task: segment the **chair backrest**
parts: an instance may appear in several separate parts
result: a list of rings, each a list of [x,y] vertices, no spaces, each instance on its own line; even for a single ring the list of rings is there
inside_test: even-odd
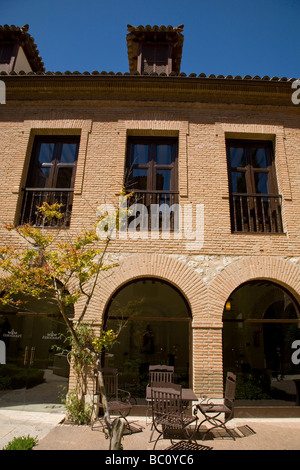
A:
[[[163,415],[166,420],[168,415],[181,414],[182,412],[182,389],[180,385],[173,384],[169,387],[165,384],[161,385],[161,383],[154,383],[151,389],[151,395],[152,405],[153,417]]]
[[[225,392],[224,399],[224,403],[231,411],[231,415],[233,415],[234,406],[236,389],[236,375],[230,372],[228,372],[226,377]]]
[[[160,365],[150,365],[149,368],[149,381],[150,385],[155,382],[173,383],[174,381],[174,366]]]
[[[182,386],[178,384],[176,384],[169,382],[152,382],[151,387],[152,388],[162,389],[168,392],[169,391],[173,391],[173,390],[177,392],[182,393]]]
[[[111,398],[118,398],[118,370],[114,368],[103,368],[102,371],[104,384],[107,397],[110,401]]]

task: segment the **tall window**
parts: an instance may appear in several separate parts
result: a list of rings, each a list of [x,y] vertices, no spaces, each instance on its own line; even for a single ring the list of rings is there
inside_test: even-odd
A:
[[[29,170],[24,196],[21,218],[21,223],[28,222],[34,225],[41,225],[43,222],[37,211],[36,207],[41,206],[44,201],[50,204],[57,203],[62,204],[61,211],[65,216],[60,220],[60,224],[67,224],[68,226],[72,207],[73,192],[79,146],[79,136],[38,136],[35,140],[33,148]],[[52,222],[56,224],[57,220]]]
[[[177,139],[169,138],[129,138],[128,145],[125,184],[128,192],[134,191],[133,202],[143,204],[148,210],[149,217],[148,221],[151,225],[151,209],[153,213],[155,206],[160,214],[160,220],[157,228],[161,228],[163,212],[178,202],[178,185],[177,162]],[[174,217],[171,221],[171,228],[174,228]],[[152,216],[152,223],[154,219]]]
[[[281,197],[278,193],[275,171],[274,156],[271,142],[235,140],[227,140],[227,151],[231,212],[232,232],[282,232],[281,211]]]

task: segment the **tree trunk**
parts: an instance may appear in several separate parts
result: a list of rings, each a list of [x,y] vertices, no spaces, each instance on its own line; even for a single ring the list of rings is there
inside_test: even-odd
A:
[[[125,425],[124,421],[120,418],[116,418],[113,422],[111,420],[105,388],[105,386],[101,369],[101,363],[100,359],[97,359],[97,366],[100,392],[104,409],[104,420],[106,424],[108,431],[110,443],[109,450],[122,450],[122,445],[121,443],[124,431]]]
[[[121,441],[122,441],[123,433],[124,433],[125,423],[122,419],[118,418],[112,423],[112,427],[110,441],[110,446],[109,450],[121,450],[123,449]]]

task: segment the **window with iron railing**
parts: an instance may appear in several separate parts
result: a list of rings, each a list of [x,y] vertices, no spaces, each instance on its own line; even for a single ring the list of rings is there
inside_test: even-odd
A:
[[[135,225],[133,217],[129,217],[129,227],[140,230],[173,230],[177,228],[179,224],[177,210],[179,199],[177,165],[177,139],[171,138],[132,138],[128,139],[128,146],[125,184],[127,192],[133,194],[129,202],[130,207],[136,206],[140,209],[139,226]]]
[[[269,233],[283,233],[281,211],[281,197],[278,193],[275,170],[275,166],[273,150],[271,142],[237,140],[226,140],[228,166],[230,198],[231,222],[232,232]]]
[[[21,224],[28,223],[35,226],[49,225],[54,226],[69,226],[73,200],[73,192],[79,146],[79,136],[37,136],[34,142],[27,181],[24,189],[24,193],[20,221]],[[63,215],[61,219],[54,219],[50,222],[46,223],[37,208],[44,202],[51,204],[57,203],[61,205],[60,211]]]

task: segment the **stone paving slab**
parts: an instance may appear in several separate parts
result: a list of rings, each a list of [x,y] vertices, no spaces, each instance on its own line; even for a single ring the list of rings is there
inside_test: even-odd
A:
[[[32,437],[37,437],[39,441],[43,438],[64,419],[65,415],[61,413],[30,412],[28,412],[17,410],[0,410],[0,450],[15,437],[20,437],[29,435]]]

